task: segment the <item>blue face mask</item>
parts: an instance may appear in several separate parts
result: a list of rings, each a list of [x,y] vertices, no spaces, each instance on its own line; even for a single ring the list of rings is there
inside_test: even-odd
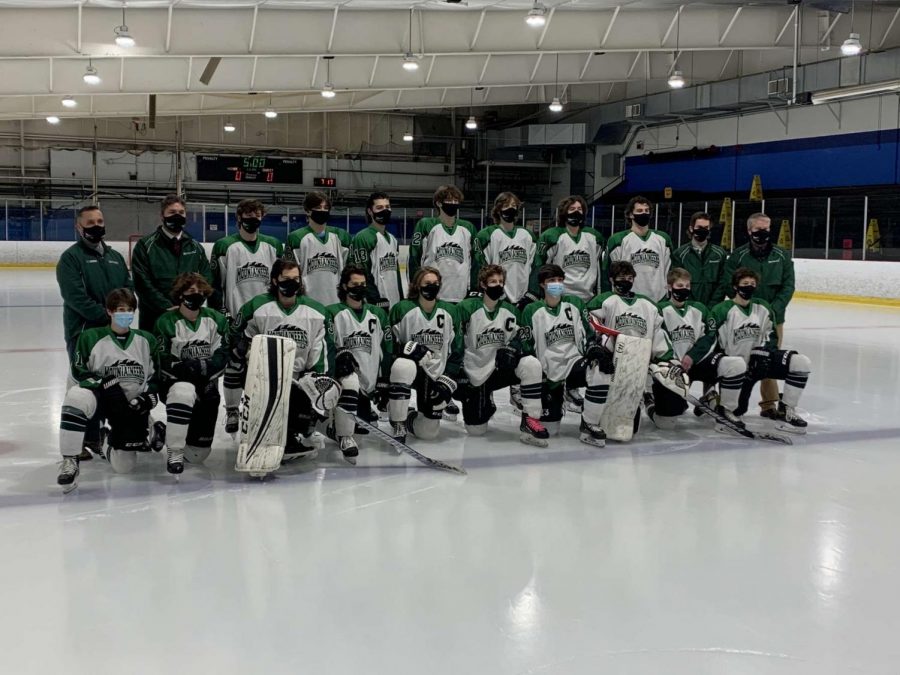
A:
[[[127,312],[114,312],[112,316],[113,323],[120,328],[128,328],[132,324],[134,317],[134,312],[129,311]]]
[[[553,297],[559,297],[563,295],[565,288],[564,283],[560,282],[550,282],[546,284],[546,290],[549,295]]]

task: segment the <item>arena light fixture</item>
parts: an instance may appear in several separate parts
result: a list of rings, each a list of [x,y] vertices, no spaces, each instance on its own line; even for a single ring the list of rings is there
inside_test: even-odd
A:
[[[78,105],[76,100],[71,96],[64,96],[61,102],[64,107],[69,108],[74,108]]]
[[[470,115],[468,119],[465,124],[465,127],[470,130],[475,130],[479,127],[476,119],[474,115]]]
[[[552,101],[548,106],[550,111],[556,113],[563,111],[563,106],[559,97],[554,97]]]
[[[408,131],[404,132],[404,133],[402,138],[404,142],[412,142],[414,139],[412,132]]]
[[[679,70],[675,70],[669,77],[667,81],[669,87],[673,89],[680,89],[684,87],[686,83],[683,73]]]
[[[862,50],[862,47],[859,33],[850,33],[847,39],[842,44],[840,49],[843,56],[855,56],[860,54]]]
[[[278,114],[273,107],[269,106],[264,112],[264,116],[269,119],[273,119],[277,118]]]
[[[59,124],[61,120],[58,116],[54,115],[50,115],[46,117],[46,121],[51,125],[55,125]]]
[[[101,84],[101,79],[96,68],[92,64],[91,60],[89,58],[89,63],[83,76],[83,80],[86,84],[94,86]]]
[[[682,71],[677,69],[677,63],[680,52],[680,24],[681,8],[678,8],[676,18],[676,48],[673,54],[673,71],[668,78],[667,83],[671,89],[681,89],[685,86],[686,82]]]
[[[227,133],[231,133],[236,131],[236,126],[229,120],[225,122],[223,126],[223,130]]]
[[[545,26],[546,22],[546,8],[536,0],[535,1],[533,6],[526,16],[525,20],[528,26],[535,28],[539,28]]]
[[[411,72],[417,71],[419,67],[418,59],[413,53],[407,52],[403,58],[402,66],[404,70]]]
[[[125,6],[123,2],[122,13],[122,24],[114,29],[115,35],[115,42],[119,47],[126,48],[130,48],[135,46],[135,40],[130,34],[128,27],[125,20]]]
[[[323,86],[321,92],[320,92],[322,97],[328,99],[334,98],[336,96],[336,92],[334,90],[334,86],[331,82],[326,82]]]

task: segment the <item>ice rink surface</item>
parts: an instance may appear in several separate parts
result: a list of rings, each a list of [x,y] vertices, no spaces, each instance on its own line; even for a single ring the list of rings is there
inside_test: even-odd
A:
[[[58,416],[67,378],[60,301],[52,270],[0,270],[0,660],[2,673],[287,673],[451,675],[490,674],[896,674],[900,669],[900,539],[897,535],[900,500],[900,310],[795,300],[789,311],[785,345],[809,355],[815,368],[801,406],[811,430],[789,447],[731,439],[688,415],[679,431],[662,436],[648,421],[634,443],[590,450],[578,442],[575,416],[565,418],[562,433],[546,451],[520,444],[505,391],[497,395],[500,410],[484,438],[468,438],[461,423],[447,423],[440,442],[411,442],[423,452],[465,466],[467,478],[433,471],[364,437],[359,466],[350,468],[331,453],[312,465],[292,467],[261,484],[233,472],[234,448],[221,427],[207,466],[188,466],[179,484],[165,472],[163,455],[141,455],[137,474],[119,477],[100,459],[83,464],[78,489],[65,497],[55,482],[58,468]]]

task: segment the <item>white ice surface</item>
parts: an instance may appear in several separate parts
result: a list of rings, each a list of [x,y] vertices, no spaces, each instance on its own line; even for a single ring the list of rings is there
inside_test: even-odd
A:
[[[135,476],[117,476],[99,459],[83,464],[79,489],[64,497],[57,485],[57,427],[66,374],[59,298],[51,271],[1,271],[0,284],[0,673],[289,673],[451,675],[488,674],[896,674],[900,668],[900,539],[897,535],[900,464],[900,311],[795,301],[789,313],[786,343],[810,355],[815,369],[801,407],[810,420],[810,433],[791,448],[726,438],[688,415],[681,430],[664,437],[646,424],[634,443],[598,450],[579,445],[572,416],[546,451],[518,444],[506,393],[488,436],[469,439],[460,423],[447,425],[439,442],[414,442],[421,451],[466,467],[468,478],[433,471],[364,439],[358,468],[342,465],[332,454],[315,467],[291,468],[267,483],[257,483],[233,472],[234,449],[220,428],[208,465],[188,468],[178,484],[166,473],[161,455],[143,456]]]

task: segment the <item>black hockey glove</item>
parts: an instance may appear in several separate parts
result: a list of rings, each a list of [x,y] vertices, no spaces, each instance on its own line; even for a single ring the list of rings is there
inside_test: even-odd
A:
[[[374,306],[381,308],[387,312],[390,310],[391,306],[390,302],[387,298],[379,297]]]
[[[748,364],[747,375],[750,380],[755,382],[765,378],[770,369],[771,355],[767,349],[760,347],[752,349]]]
[[[132,410],[139,415],[145,415],[155,408],[158,402],[158,397],[156,394],[144,393],[131,400],[130,405]]]
[[[357,361],[350,350],[345,349],[338,351],[335,361],[335,378],[339,380],[347,377],[353,373],[358,371],[359,366]]]
[[[102,381],[96,392],[103,413],[107,416],[113,418],[129,414],[131,410],[128,400],[116,376],[106,376]]]
[[[404,357],[411,360],[418,364],[425,358],[430,355],[430,350],[419,343],[413,341],[409,341],[404,344],[402,351],[403,358]]]
[[[205,383],[208,378],[208,361],[204,359],[189,359],[176,362],[172,365],[172,370],[178,379],[194,383],[198,382]]]
[[[514,371],[518,364],[519,360],[519,354],[514,350],[508,347],[501,347],[496,351],[495,362],[495,367],[498,372],[509,372]]]
[[[377,380],[374,393],[372,397],[372,401],[378,409],[386,409],[389,400],[390,382],[385,380]]]
[[[476,290],[471,290],[473,291],[468,291],[466,297],[467,299],[472,298],[482,298],[484,294],[480,291]]]
[[[589,366],[596,366],[602,373],[609,374],[614,374],[613,353],[597,342],[592,341],[588,345],[584,357]]]
[[[432,410],[437,411],[441,410],[451,402],[453,394],[457,386],[455,381],[447,375],[440,375],[437,379],[433,380],[429,389],[429,400]]]
[[[519,311],[524,311],[525,308],[530,304],[537,301],[538,299],[535,295],[530,292],[526,292],[524,296],[518,302],[516,306]]]

